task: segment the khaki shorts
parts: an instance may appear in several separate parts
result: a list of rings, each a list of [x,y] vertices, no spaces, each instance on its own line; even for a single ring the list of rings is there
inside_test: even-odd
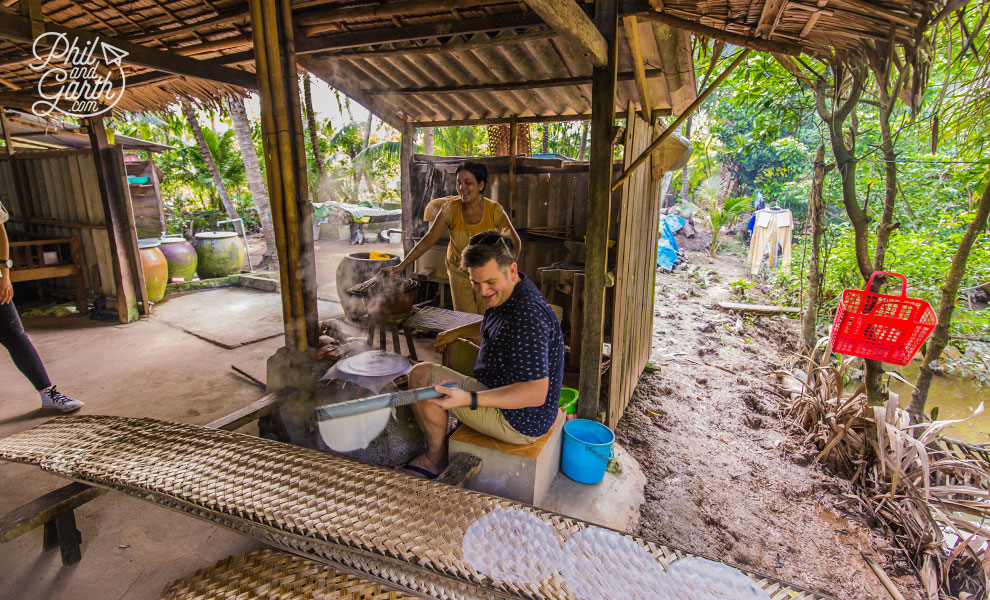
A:
[[[478,407],[475,411],[468,407],[457,407],[448,411],[459,421],[475,430],[488,436],[511,444],[529,444],[535,442],[540,436],[526,436],[515,430],[507,421],[501,409],[493,407]],[[489,388],[473,378],[443,366],[435,365],[431,369],[427,381],[427,385],[437,385],[449,380],[457,382],[464,391],[482,391]]]

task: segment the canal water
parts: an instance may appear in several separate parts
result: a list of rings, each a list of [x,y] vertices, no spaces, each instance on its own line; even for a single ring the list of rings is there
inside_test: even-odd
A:
[[[957,424],[942,431],[944,436],[972,443],[990,443],[990,387],[980,386],[978,382],[972,379],[963,379],[957,376],[935,376],[932,380],[926,406],[926,414],[934,407],[939,407],[938,420],[961,419],[970,416],[981,402],[985,402],[984,413],[964,423]],[[905,409],[909,405],[913,388],[891,377],[890,389],[899,395],[899,405]],[[919,371],[918,363],[914,361],[903,367],[885,366],[889,370],[897,368],[905,379],[913,384],[917,379]]]

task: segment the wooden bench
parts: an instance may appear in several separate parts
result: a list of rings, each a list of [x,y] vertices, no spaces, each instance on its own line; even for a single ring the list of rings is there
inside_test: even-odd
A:
[[[79,239],[74,237],[68,238],[40,239],[25,241],[10,241],[10,258],[14,263],[9,272],[11,283],[69,276],[75,279],[75,302],[80,313],[85,314],[87,310],[86,288]],[[18,233],[18,236],[27,235]]]
[[[71,565],[81,560],[81,534],[75,526],[74,509],[102,495],[108,490],[77,482],[73,482],[16,508],[0,518],[0,543],[9,542],[40,526],[44,525],[43,550],[48,551],[59,546],[63,565]],[[273,406],[281,399],[294,391],[288,388],[268,395],[228,415],[209,423],[207,427],[233,431],[268,414]],[[437,479],[452,486],[461,487],[468,478],[478,472],[481,462],[476,456],[465,454],[453,458],[447,468]]]
[[[63,565],[72,565],[81,559],[81,535],[75,525],[74,509],[103,494],[106,490],[75,481],[16,508],[0,518],[0,543],[6,543],[40,526],[44,525],[43,551],[48,551],[60,547]],[[209,423],[206,427],[233,431],[268,414],[275,403],[293,390],[285,389],[266,396],[226,416]]]

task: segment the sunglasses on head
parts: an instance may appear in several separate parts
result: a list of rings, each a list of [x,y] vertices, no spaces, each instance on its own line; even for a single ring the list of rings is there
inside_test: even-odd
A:
[[[501,243],[504,249],[511,254],[512,252],[502,235],[497,233],[480,233],[469,238],[469,245],[496,245],[497,243]]]

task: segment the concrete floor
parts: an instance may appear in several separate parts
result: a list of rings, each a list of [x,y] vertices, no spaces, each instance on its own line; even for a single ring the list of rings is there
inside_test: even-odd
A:
[[[52,379],[63,393],[87,402],[80,414],[105,414],[148,417],[204,425],[262,397],[262,390],[231,371],[232,364],[264,381],[267,358],[285,343],[281,335],[228,349],[185,332],[176,323],[174,314],[168,321],[154,317],[127,325],[98,323],[79,316],[25,319],[25,326]],[[72,567],[62,567],[58,551],[42,552],[42,528],[38,528],[0,547],[0,599],[86,600],[91,599],[155,599],[167,583],[233,554],[259,548],[261,543],[182,514],[112,492],[76,509],[77,528],[83,533],[82,560]],[[627,531],[643,497],[638,467],[622,460],[624,483],[609,479],[597,488],[615,502],[596,502],[589,488],[565,480],[554,485],[552,510]],[[0,359],[0,438],[28,429],[55,415],[41,410],[37,393],[6,356]],[[0,515],[68,482],[31,466],[0,462],[0,481],[4,482],[0,503]],[[317,274],[321,299],[335,300],[334,272],[342,257],[351,251],[396,251],[397,245],[371,244],[357,248],[338,241],[316,242]],[[429,340],[420,339],[421,359],[428,359]],[[177,298],[162,305],[163,310],[174,302],[172,311],[181,304]],[[256,424],[241,429],[247,433],[257,433]]]

